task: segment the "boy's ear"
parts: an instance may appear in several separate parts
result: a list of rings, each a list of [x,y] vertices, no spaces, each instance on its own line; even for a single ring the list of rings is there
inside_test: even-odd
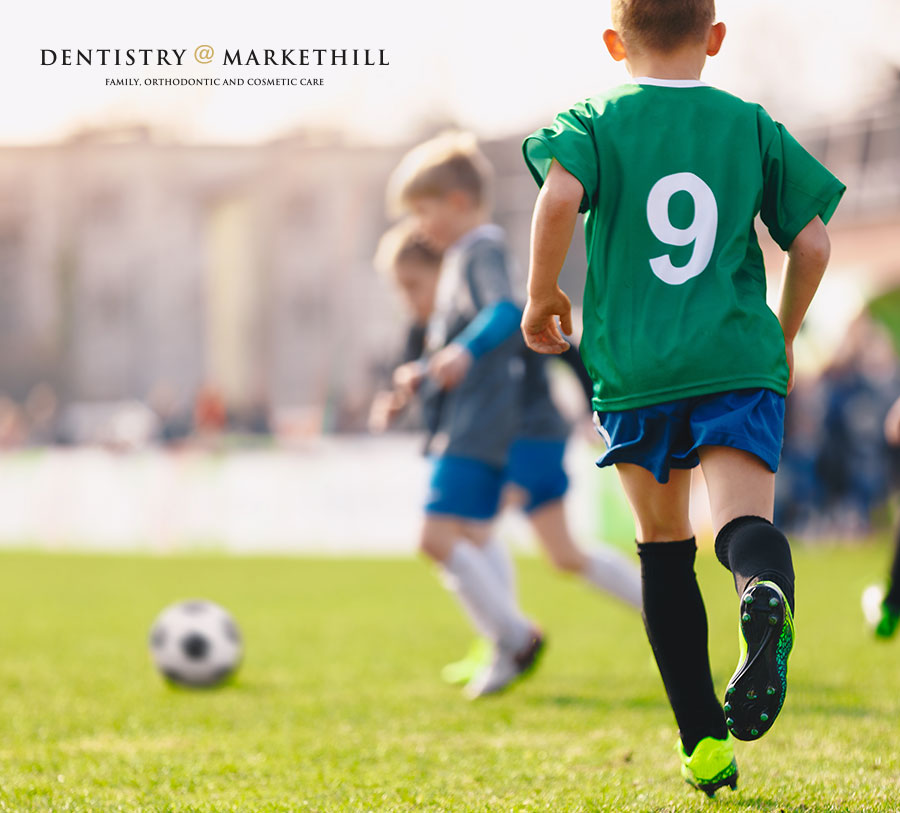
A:
[[[724,23],[718,22],[713,25],[710,30],[707,42],[707,47],[706,54],[709,56],[714,56],[719,52],[726,33],[726,27]]]
[[[626,58],[626,53],[624,44],[618,33],[612,29],[608,29],[603,32],[602,38],[612,58],[616,61],[621,61]]]

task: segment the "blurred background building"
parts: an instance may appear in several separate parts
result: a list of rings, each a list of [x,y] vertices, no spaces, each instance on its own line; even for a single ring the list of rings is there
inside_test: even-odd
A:
[[[347,146],[335,134],[301,135],[252,146],[196,146],[165,142],[146,127],[86,132],[54,146],[0,147],[0,391],[20,404],[40,385],[53,391],[62,408],[85,402],[145,401],[165,415],[190,413],[200,395],[219,397],[230,420],[260,426],[265,414],[308,423],[312,430],[356,430],[361,428],[377,375],[395,348],[400,314],[370,265],[374,248],[386,224],[383,210],[385,180],[405,148]],[[849,275],[874,296],[900,283],[900,78],[886,98],[847,121],[836,121],[797,134],[850,188],[832,227],[833,259],[828,276]],[[536,190],[520,156],[520,136],[483,143],[497,171],[496,218],[505,228],[522,269],[527,261],[528,229]],[[582,236],[579,229],[565,271],[567,288],[578,296],[584,266]],[[781,264],[770,243],[770,270],[777,275]]]
[[[409,549],[424,479],[415,438],[361,439],[373,394],[385,382],[402,341],[406,317],[370,263],[378,239],[388,223],[384,213],[384,184],[401,155],[414,143],[452,124],[452,111],[436,114],[433,101],[416,129],[394,122],[402,137],[365,140],[346,126],[300,125],[242,143],[206,143],[161,125],[86,122],[65,137],[0,147],[0,449],[44,449],[0,456],[0,542],[116,546],[148,543],[166,549],[185,541],[222,540],[231,548]],[[777,480],[779,521],[795,532],[813,536],[862,535],[883,512],[895,466],[881,430],[887,407],[900,393],[896,349],[900,344],[900,71],[890,84],[818,119],[808,110],[790,130],[849,186],[831,226],[832,262],[797,345],[798,380],[789,408],[783,463]],[[479,116],[493,113],[481,145],[496,170],[495,218],[505,228],[524,283],[530,222],[536,189],[521,158],[521,138],[544,118],[521,128],[487,90]],[[613,476],[591,470],[595,451],[582,441],[572,451],[576,526],[583,533],[630,540],[630,519]],[[562,279],[578,306],[585,266],[582,230],[577,228]],[[783,257],[760,226],[774,299]],[[249,437],[272,454],[215,456]],[[737,63],[746,64],[760,37],[747,30],[735,49]],[[779,84],[764,70],[747,74],[771,91],[777,118]],[[242,106],[224,107],[225,124],[237,126]],[[446,73],[445,80],[477,81],[461,68]],[[803,93],[786,98],[782,109],[793,111]],[[274,102],[258,98],[254,111],[270,110]],[[395,76],[412,82],[409,65]],[[190,450],[189,459],[160,450]],[[127,461],[118,451],[144,450]],[[285,444],[301,454],[278,455]]]

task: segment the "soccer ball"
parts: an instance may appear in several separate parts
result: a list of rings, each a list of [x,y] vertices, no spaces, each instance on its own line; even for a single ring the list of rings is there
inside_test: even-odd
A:
[[[209,687],[223,682],[239,665],[242,653],[241,635],[232,617],[223,607],[210,601],[195,599],[180,602],[165,608],[156,619],[150,630],[149,641],[151,655],[158,670],[169,680],[182,685],[194,687]]]

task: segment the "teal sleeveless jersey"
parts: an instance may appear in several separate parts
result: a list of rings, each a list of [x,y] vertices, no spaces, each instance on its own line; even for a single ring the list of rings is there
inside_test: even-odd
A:
[[[559,114],[552,126],[534,132],[522,144],[526,163],[540,186],[554,159],[583,184],[587,257],[581,353],[594,382],[594,408],[600,411],[617,411],[699,395],[760,386],[785,395],[788,377],[783,334],[777,318],[767,304],[764,262],[753,224],[758,213],[776,242],[784,249],[817,214],[827,223],[846,188],[761,107],[699,82],[648,79],[615,88]]]

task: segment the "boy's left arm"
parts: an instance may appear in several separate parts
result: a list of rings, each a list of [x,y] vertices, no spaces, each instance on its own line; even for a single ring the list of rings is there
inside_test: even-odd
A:
[[[517,332],[522,313],[521,308],[514,300],[511,284],[508,258],[504,249],[495,246],[482,246],[471,258],[466,268],[465,276],[472,300],[478,310],[477,315],[448,345],[433,355],[429,363],[429,374],[442,389],[450,389],[458,385],[466,375],[474,362],[500,345]]]
[[[798,143],[782,124],[775,122],[762,107],[758,107],[757,115],[762,161],[763,183],[760,216],[775,241],[787,254],[781,285],[777,314],[784,333],[788,372],[786,392],[791,392],[794,376],[793,342],[820,282],[829,258],[830,244],[825,228],[847,187]]]
[[[785,336],[785,348],[789,373],[787,393],[793,388],[794,372],[793,343],[822,278],[830,256],[830,241],[823,221],[817,215],[797,235],[789,246],[781,284],[777,314]]]
[[[522,313],[521,308],[511,300],[504,299],[482,309],[473,321],[448,345],[433,356],[429,365],[429,373],[443,389],[452,389],[464,378],[474,361],[501,344],[517,331]]]
[[[566,294],[559,288],[558,279],[573,235],[578,213],[585,191],[580,181],[554,160],[551,164],[536,202],[532,224],[530,260],[528,283],[528,298],[521,324],[521,328],[526,344],[539,353],[558,354],[570,347],[559,329],[568,334],[572,334],[571,304]]]

